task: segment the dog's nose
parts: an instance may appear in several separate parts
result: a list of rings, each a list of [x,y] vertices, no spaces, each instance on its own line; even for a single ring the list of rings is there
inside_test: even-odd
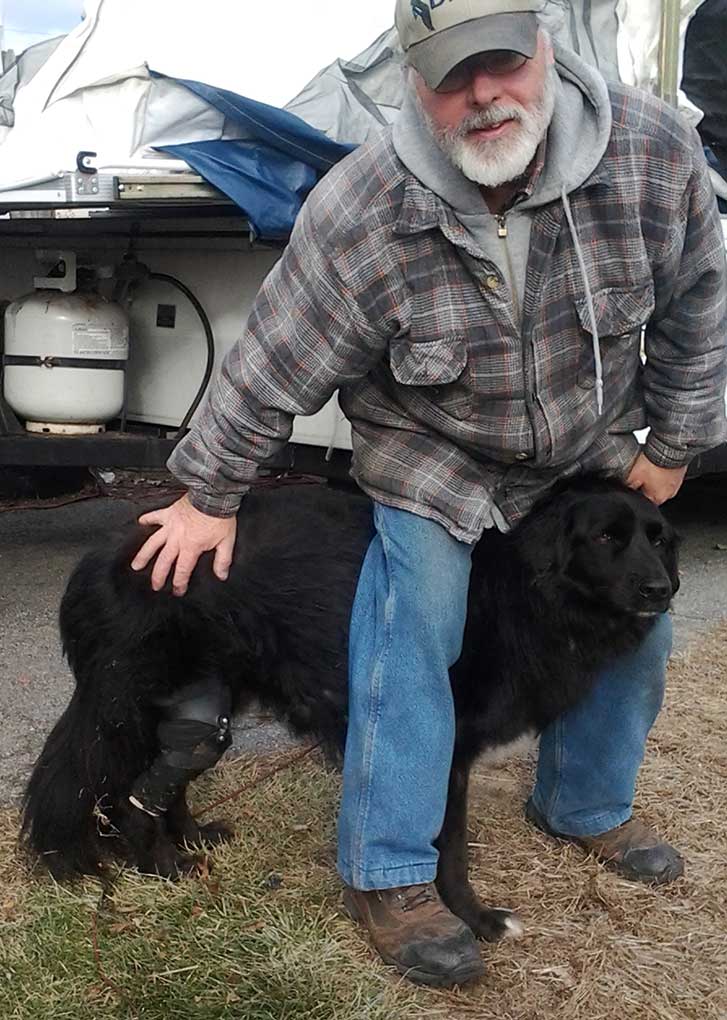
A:
[[[650,601],[662,601],[670,597],[672,593],[671,584],[665,580],[656,580],[654,581],[642,581],[639,585],[639,594],[644,598]]]

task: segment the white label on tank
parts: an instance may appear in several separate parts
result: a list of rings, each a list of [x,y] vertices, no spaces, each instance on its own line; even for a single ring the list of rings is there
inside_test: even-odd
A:
[[[89,326],[88,324],[76,323],[72,330],[73,352],[75,356],[114,359],[121,359],[128,357],[128,348],[129,338],[128,329],[122,326],[102,327]]]

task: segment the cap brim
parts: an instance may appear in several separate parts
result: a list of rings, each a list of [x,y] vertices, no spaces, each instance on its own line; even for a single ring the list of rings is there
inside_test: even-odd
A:
[[[534,12],[522,12],[515,14],[495,14],[471,20],[438,32],[433,36],[411,46],[407,52],[407,60],[421,75],[429,88],[436,89],[453,68],[464,60],[479,53],[497,50],[513,51],[531,59],[537,50],[538,21]]]

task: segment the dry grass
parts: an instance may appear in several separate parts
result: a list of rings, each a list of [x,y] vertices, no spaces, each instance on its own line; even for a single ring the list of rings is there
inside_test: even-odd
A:
[[[640,780],[637,813],[681,847],[688,861],[688,876],[667,889],[653,889],[621,880],[573,847],[556,845],[523,822],[522,805],[533,777],[531,759],[480,769],[472,790],[472,872],[476,887],[490,903],[517,908],[528,926],[525,938],[483,949],[490,967],[482,985],[452,993],[412,988],[375,960],[361,935],[339,911],[339,885],[333,867],[333,822],[339,781],[312,757],[268,779],[220,811],[237,823],[238,838],[214,855],[214,871],[176,886],[127,873],[119,879],[111,896],[100,899],[101,888],[93,882],[68,890],[28,874],[15,849],[17,819],[10,812],[0,820],[0,1017],[4,1020],[93,1020],[103,1017],[155,1020],[459,1020],[472,1017],[517,1020],[727,1020],[727,812],[727,705],[722,691],[727,672],[727,623],[672,661],[668,701],[655,730]],[[238,759],[197,784],[196,802],[206,804],[245,782],[259,765]]]

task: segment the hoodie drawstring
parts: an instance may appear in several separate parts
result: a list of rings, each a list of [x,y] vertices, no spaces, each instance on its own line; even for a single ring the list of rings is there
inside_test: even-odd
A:
[[[594,307],[587,271],[583,254],[568,198],[564,184],[561,193],[561,198],[572,238],[584,286],[587,307],[591,326],[594,362],[595,368],[595,383],[598,416],[603,413],[603,405],[604,391],[601,352]]]

